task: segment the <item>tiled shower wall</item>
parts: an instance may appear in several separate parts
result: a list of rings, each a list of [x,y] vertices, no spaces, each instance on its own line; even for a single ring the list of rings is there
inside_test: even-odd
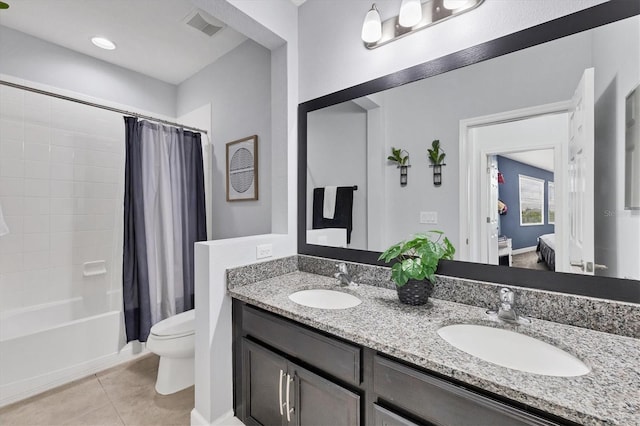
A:
[[[117,301],[121,300],[121,274],[124,159],[124,123],[121,115],[79,104],[0,85],[0,202],[10,233],[0,238],[0,312],[83,296],[87,315],[119,308]],[[95,261],[105,261],[107,273],[93,276],[83,275],[83,264]]]

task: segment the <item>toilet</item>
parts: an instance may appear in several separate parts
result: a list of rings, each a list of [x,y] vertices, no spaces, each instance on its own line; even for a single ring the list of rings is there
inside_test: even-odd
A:
[[[152,326],[146,345],[147,349],[160,357],[159,365],[155,389],[159,394],[166,395],[180,391],[194,384],[194,364],[195,346],[194,327],[195,311],[192,309],[165,319]]]

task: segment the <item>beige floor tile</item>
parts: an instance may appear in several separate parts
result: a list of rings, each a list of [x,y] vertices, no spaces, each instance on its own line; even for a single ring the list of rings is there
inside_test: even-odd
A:
[[[157,371],[158,366],[159,362],[159,357],[154,354],[147,354],[129,362],[115,366],[111,368],[97,373],[96,375],[99,379],[104,376],[115,374],[124,370],[131,371],[143,371],[152,370]]]
[[[110,404],[97,409],[66,422],[63,423],[64,426],[124,426],[124,424],[120,418],[114,406]]]
[[[9,406],[0,409],[0,425],[5,426],[13,425],[46,426],[60,425],[71,419],[77,418],[97,409],[111,404],[105,392],[95,376],[90,377],[71,383]]]
[[[171,395],[162,396],[156,393],[153,385],[145,389],[139,388],[135,393],[131,393],[127,399],[116,399],[113,403],[124,423],[129,426],[148,425],[158,426],[181,425],[190,425],[190,413],[194,405],[194,388],[192,387]]]

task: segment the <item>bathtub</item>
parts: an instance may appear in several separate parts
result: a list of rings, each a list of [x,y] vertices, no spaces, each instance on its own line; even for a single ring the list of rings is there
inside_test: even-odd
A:
[[[93,373],[128,360],[141,353],[141,346],[125,345],[122,313],[118,311],[110,311],[87,317],[82,297],[65,300],[7,312],[0,314],[0,407]]]

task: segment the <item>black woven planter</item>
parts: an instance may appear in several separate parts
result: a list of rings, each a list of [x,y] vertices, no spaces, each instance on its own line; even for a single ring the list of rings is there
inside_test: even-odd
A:
[[[433,284],[427,280],[409,280],[405,285],[400,287],[396,286],[397,291],[400,302],[409,305],[422,305],[427,303],[429,297],[433,291]]]

